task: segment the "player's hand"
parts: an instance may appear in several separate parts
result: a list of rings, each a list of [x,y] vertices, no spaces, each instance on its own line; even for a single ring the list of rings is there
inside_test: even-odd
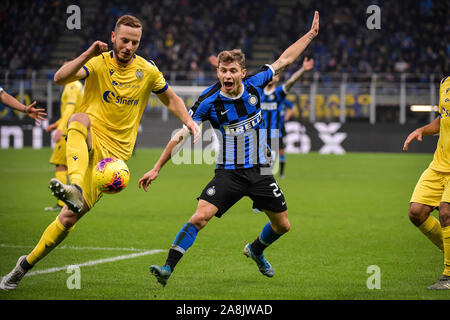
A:
[[[90,58],[97,56],[103,52],[108,51],[108,45],[105,43],[101,41],[96,41],[87,49],[87,53]]]
[[[45,129],[46,132],[50,132],[54,131],[57,127],[58,125],[57,123],[53,123],[53,124],[48,125]]]
[[[36,102],[37,101],[35,101],[25,108],[25,113],[31,118],[35,120],[37,124],[40,124],[40,120],[45,120],[45,115],[46,117],[47,113],[45,113],[45,109],[41,108],[35,108]]]
[[[139,188],[143,188],[146,193],[148,191],[148,187],[151,183],[153,181],[158,177],[159,172],[160,171],[153,168],[153,169],[144,174],[144,175],[138,182],[138,184]]]
[[[308,60],[306,56],[303,61],[302,67],[304,71],[308,71],[313,69],[314,65],[314,59],[312,59],[312,58]]]
[[[218,60],[217,56],[213,55],[212,55],[208,57],[208,60],[211,65],[216,68],[218,68]]]
[[[53,140],[56,144],[57,143],[61,140],[62,136],[62,131],[60,130],[56,130],[54,136],[53,135]]]
[[[194,121],[192,121],[187,124],[186,125],[186,126],[191,134],[194,138],[193,140],[193,144],[197,143],[201,136],[201,129],[198,124]]]
[[[317,36],[319,32],[319,12],[315,10],[314,17],[311,28],[309,33],[310,37],[311,40]]]
[[[408,136],[404,143],[403,150],[403,151],[407,151],[408,149],[409,144],[414,140],[419,140],[417,141],[422,142],[422,130],[418,129],[409,134]]]

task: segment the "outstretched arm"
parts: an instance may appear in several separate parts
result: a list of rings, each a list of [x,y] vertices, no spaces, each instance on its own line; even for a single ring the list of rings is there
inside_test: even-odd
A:
[[[285,82],[284,86],[286,91],[289,91],[290,89],[293,85],[305,72],[310,70],[313,69],[314,65],[314,61],[313,59],[309,59],[309,60],[305,57],[301,68],[292,74],[290,78]]]
[[[85,78],[87,75],[86,71],[82,68],[84,64],[92,58],[108,50],[108,46],[106,43],[99,41],[95,41],[88,49],[79,56],[73,60],[69,62],[63,64],[58,71],[54,74],[54,82],[60,85],[64,85],[71,82]]]
[[[410,134],[408,136],[404,143],[403,150],[407,152],[409,144],[414,140],[418,140],[421,143],[423,135],[431,135],[439,133],[440,129],[440,116],[438,116],[429,124],[415,130]]]
[[[39,124],[41,120],[45,120],[44,116],[46,116],[45,109],[41,108],[35,108],[36,102],[37,101],[33,101],[30,105],[26,106],[2,89],[0,92],[0,102],[11,108],[24,113],[34,120]]]
[[[319,15],[318,11],[315,11],[313,22],[310,31],[303,36],[285,50],[282,54],[272,65],[273,69],[275,70],[275,74],[282,72],[285,68],[296,60],[299,56],[306,48],[313,39],[318,35],[319,29]]]
[[[166,105],[169,110],[183,122],[189,131],[194,137],[194,143],[196,143],[200,137],[201,131],[198,125],[193,120],[189,114],[182,99],[168,86],[167,90],[162,93],[157,95],[160,100]]]
[[[142,178],[139,180],[138,184],[139,188],[143,188],[147,193],[148,187],[151,183],[153,181],[158,177],[159,172],[162,168],[172,156],[172,155],[177,153],[184,144],[186,142],[187,138],[190,134],[185,127],[179,130],[169,142],[164,150],[161,155],[159,159],[151,170],[144,174]]]

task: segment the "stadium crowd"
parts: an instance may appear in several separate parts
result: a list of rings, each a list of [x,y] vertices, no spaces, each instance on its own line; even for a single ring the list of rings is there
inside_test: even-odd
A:
[[[281,4],[273,0],[248,1],[242,0],[229,0],[214,2],[203,0],[165,0],[157,1],[101,0],[93,22],[80,30],[84,39],[79,51],[85,50],[95,39],[108,39],[114,26],[114,22],[121,14],[128,13],[141,17],[145,25],[139,54],[154,60],[162,71],[184,71],[211,70],[207,57],[224,49],[241,48],[250,59],[254,53],[252,44],[256,38],[269,36],[277,39],[277,45],[274,49],[274,57],[309,26],[313,10],[318,10],[321,15],[321,35],[305,54],[315,57],[315,67],[317,71],[337,72],[386,73],[397,72],[441,74],[449,69],[450,41],[450,26],[446,21],[448,6],[447,1],[427,0],[414,1],[410,0],[396,1],[320,0],[283,2],[285,6],[291,6],[289,10],[280,10]],[[1,35],[1,51],[0,68],[4,70],[40,69],[45,67],[46,61],[65,25],[66,8],[69,4],[66,0],[38,1],[5,1],[0,5]],[[381,9],[381,29],[369,30],[366,26],[366,21],[370,14],[365,11],[370,4],[377,4]]]

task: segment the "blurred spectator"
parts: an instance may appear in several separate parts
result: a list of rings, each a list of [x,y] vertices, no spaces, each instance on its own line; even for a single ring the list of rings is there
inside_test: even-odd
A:
[[[25,1],[2,0],[0,6],[0,52],[2,52],[2,57],[1,68],[5,68],[13,71],[31,69],[40,69],[46,65],[52,49],[56,42],[60,33],[64,30],[66,21],[64,18],[66,14],[66,7],[74,1],[62,0],[47,0]]]

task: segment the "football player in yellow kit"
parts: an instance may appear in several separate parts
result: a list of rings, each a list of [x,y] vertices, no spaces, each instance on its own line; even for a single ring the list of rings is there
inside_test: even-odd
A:
[[[68,123],[67,136],[67,163],[70,186],[55,179],[50,180],[50,188],[55,196],[66,204],[62,209],[55,221],[48,226],[37,245],[28,255],[20,257],[15,268],[0,281],[0,289],[14,290],[27,271],[59,244],[74,227],[77,221],[94,206],[102,194],[95,185],[94,176],[96,163],[106,157],[116,157],[126,162],[132,154],[140,120],[151,92],[155,93],[158,97],[186,126],[194,136],[194,142],[200,137],[200,128],[191,118],[183,102],[168,85],[162,74],[152,61],[148,61],[135,54],[140,42],[142,31],[142,22],[133,16],[126,15],[119,18],[111,35],[114,50],[107,52],[107,43],[95,41],[87,50],[78,57],[62,66],[54,75],[55,82],[61,85],[86,78],[82,107],[83,112],[72,115]]]
[[[440,88],[439,111],[439,116],[429,124],[414,131],[405,139],[403,150],[407,150],[410,142],[416,139],[422,142],[422,136],[427,135],[440,134],[435,153],[432,161],[429,166],[422,174],[415,188],[410,201],[409,217],[413,224],[439,248],[444,251],[444,269],[443,273],[436,283],[427,288],[433,290],[450,290],[450,77],[447,76],[441,80]],[[437,206],[439,209],[439,221],[430,214]]]
[[[66,149],[67,123],[72,114],[80,112],[80,109],[83,97],[83,84],[78,80],[68,84],[65,86],[61,96],[60,117],[56,122],[49,125],[46,129],[47,133],[54,131],[53,138],[55,145],[50,161],[51,164],[55,165],[55,178],[62,182],[67,182],[67,172]],[[44,211],[59,211],[64,206],[64,202],[62,200],[58,200],[55,206],[46,207]]]

